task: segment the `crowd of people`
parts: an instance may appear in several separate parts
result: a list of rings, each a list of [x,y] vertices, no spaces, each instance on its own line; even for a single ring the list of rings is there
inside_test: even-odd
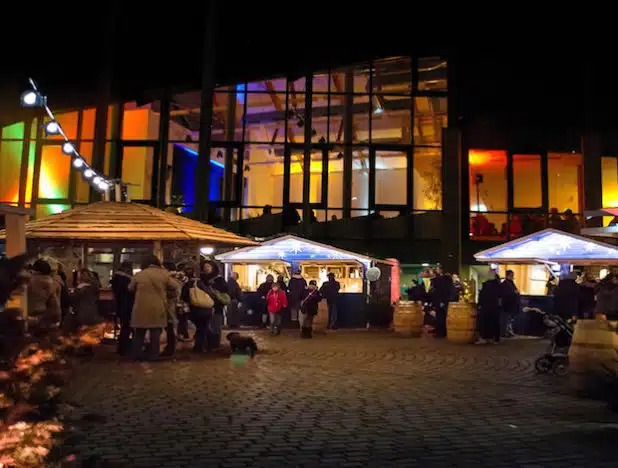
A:
[[[590,277],[584,272],[571,272],[563,277],[557,282],[550,280],[548,284],[548,294],[554,296],[554,313],[566,318],[578,319],[576,318],[590,319],[598,315],[604,315],[609,319],[614,320],[618,319],[618,276],[611,272],[602,279],[598,281]]]
[[[503,281],[495,269],[490,269],[490,278],[482,284],[478,299],[478,327],[480,337],[476,344],[496,343],[500,342],[501,337],[509,337],[514,335],[512,324],[519,311],[520,305],[520,294],[515,282],[514,272],[511,270],[507,270]]]

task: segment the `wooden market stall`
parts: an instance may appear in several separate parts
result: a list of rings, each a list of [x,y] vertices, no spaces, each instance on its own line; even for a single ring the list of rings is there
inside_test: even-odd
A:
[[[97,273],[102,283],[101,298],[103,303],[111,299],[111,292],[107,287],[113,270],[123,261],[133,261],[136,272],[143,255],[153,253],[163,260],[175,262],[197,260],[203,247],[211,247],[215,252],[225,249],[255,245],[254,241],[215,227],[145,205],[136,203],[103,201],[75,208],[25,223],[23,228],[29,255],[45,258],[63,265],[71,287],[72,278],[70,272],[82,266],[86,266]],[[0,241],[7,240],[7,247],[11,241],[8,229],[0,232]]]
[[[319,288],[326,280],[329,273],[334,273],[341,286],[339,314],[342,326],[364,326],[367,318],[362,315],[366,309],[367,298],[371,295],[383,295],[385,304],[391,304],[399,299],[399,262],[393,259],[380,260],[313,241],[291,235],[287,235],[262,242],[259,246],[242,248],[215,256],[226,265],[226,273],[237,272],[239,276],[239,281],[247,297],[251,297],[269,273],[276,277],[280,275],[289,280],[293,270],[299,269],[302,275],[307,281],[316,280]],[[365,276],[365,271],[374,265],[381,269],[381,279],[370,285]]]
[[[607,270],[618,265],[618,247],[589,238],[551,229],[548,229],[479,253],[475,257],[480,261],[499,264],[530,266],[537,264],[550,265],[558,265],[563,272],[570,271],[573,265],[586,266],[595,266]],[[614,378],[618,377],[618,321],[608,320],[601,314],[592,319],[579,319],[575,326],[573,338],[569,353],[569,373],[572,386],[577,392],[588,394],[599,394],[608,381],[608,373],[614,373]],[[611,225],[607,231],[613,237],[616,230]],[[594,235],[600,235],[603,228],[595,228]]]

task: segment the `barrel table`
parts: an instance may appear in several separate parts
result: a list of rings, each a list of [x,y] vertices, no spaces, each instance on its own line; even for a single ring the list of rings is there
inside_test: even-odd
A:
[[[459,344],[467,344],[476,342],[477,314],[477,307],[476,303],[462,302],[454,302],[449,304],[447,316],[447,341]]]
[[[598,319],[580,320],[575,325],[573,338],[569,351],[569,378],[572,389],[579,395],[597,398],[604,398],[610,390],[608,385],[613,374],[618,379],[618,336],[616,329],[618,322]]]
[[[323,333],[327,330],[328,326],[328,307],[326,299],[319,302],[317,315],[313,318],[313,328],[314,332],[319,333]]]
[[[417,337],[421,335],[422,326],[424,317],[421,303],[412,301],[400,301],[396,303],[393,320],[394,331],[401,336],[412,337]]]

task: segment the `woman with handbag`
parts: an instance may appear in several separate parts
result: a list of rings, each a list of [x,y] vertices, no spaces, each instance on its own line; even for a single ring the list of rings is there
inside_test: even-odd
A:
[[[208,286],[199,278],[193,278],[193,268],[185,270],[189,277],[188,280],[184,285],[181,295],[182,300],[189,305],[189,317],[196,328],[193,351],[199,353],[211,348],[209,341],[208,330],[212,317],[214,301],[208,293]]]
[[[217,263],[211,260],[202,261],[200,279],[207,288],[208,293],[214,302],[213,312],[209,327],[210,335],[208,339],[209,350],[218,349],[221,343],[221,330],[223,326],[224,318],[224,307],[230,304],[231,299],[228,293],[228,287],[226,282],[219,274],[219,267]]]
[[[314,317],[318,314],[318,303],[322,300],[322,296],[320,292],[317,288],[317,283],[315,280],[311,280],[307,289],[303,291],[303,298],[300,304],[300,310],[301,338],[312,338],[312,326]]]

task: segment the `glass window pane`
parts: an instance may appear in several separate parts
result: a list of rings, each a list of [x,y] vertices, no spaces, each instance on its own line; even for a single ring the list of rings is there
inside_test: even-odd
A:
[[[245,134],[245,141],[269,143],[284,142],[285,122],[285,93],[250,93],[246,95],[247,103],[247,110]]]
[[[370,97],[369,95],[365,95],[361,96],[354,96],[352,136],[352,143],[369,143],[369,125],[370,115],[372,111],[372,107]],[[373,117],[379,117],[376,113]]]
[[[507,156],[506,151],[496,150],[487,150],[469,149],[470,193],[470,210],[473,212],[507,212],[507,179],[506,175],[507,165]]]
[[[618,158],[612,157],[602,157],[602,199],[603,207],[618,207]]]
[[[71,205],[59,204],[38,204],[36,208],[36,217],[38,218],[54,214],[60,213],[71,208]]]
[[[322,198],[322,157],[323,159],[322,151],[318,149],[314,149],[311,155],[310,170],[309,174],[303,171],[304,151],[302,148],[293,148],[291,152],[290,191],[290,203],[303,203],[303,185],[305,177],[309,177],[309,184],[310,188],[309,195],[309,203],[320,203]]]
[[[21,161],[22,156],[23,142],[19,141],[0,141],[0,203],[11,203],[19,201],[19,188]]]
[[[415,148],[413,168],[414,168],[413,180],[414,194],[414,210],[442,210],[442,192],[441,153],[440,148]]]
[[[364,63],[355,66],[342,68],[334,70],[331,74],[331,92],[344,93],[342,92],[351,93],[364,94],[370,92],[370,67],[368,63]],[[351,89],[345,89],[346,74],[351,74],[353,85]]]
[[[329,76],[328,72],[322,72],[320,73],[314,73],[313,78],[313,93],[325,93],[329,92]]]
[[[177,207],[180,207],[182,212],[192,211],[195,199],[196,183],[195,176],[197,168],[198,150],[198,143],[177,143],[172,146],[173,165],[171,187],[171,204]]]
[[[93,140],[94,138],[96,112],[96,109],[94,108],[83,110],[82,115],[82,132],[81,136],[82,140]]]
[[[328,126],[328,95],[324,94],[312,94],[312,127],[314,130],[312,139],[313,143],[326,143],[329,137],[328,134],[329,129]]]
[[[200,110],[201,100],[201,91],[193,91],[185,93],[176,94],[171,97],[170,110],[169,137],[169,142],[195,142],[199,141]],[[242,105],[240,105],[241,112],[238,116],[238,121],[242,113]]]
[[[68,199],[69,177],[71,166],[71,158],[63,153],[60,146],[52,145],[44,145],[42,149],[40,177],[39,180],[39,198],[48,199]]]
[[[407,205],[407,156],[406,152],[398,151],[388,151],[378,150],[376,153],[376,169],[375,200],[376,204]]]
[[[540,155],[513,155],[513,204],[514,208],[542,208],[541,164],[541,159]]]
[[[214,93],[213,98],[213,121],[211,129],[211,133],[213,141],[242,141],[244,104],[247,95],[241,91],[234,93]],[[190,131],[191,140],[196,142],[199,141],[199,120],[200,116],[198,107],[197,114],[193,114],[189,119],[184,121],[184,127]]]
[[[329,152],[328,181],[328,193],[327,206],[329,209],[329,218],[331,215],[331,209],[341,210],[343,206],[343,160],[344,156],[343,152],[343,148],[335,148]],[[342,217],[342,212],[338,211],[332,211],[339,219]]]
[[[276,144],[268,148],[261,145],[249,145],[246,147],[244,163],[243,206],[250,206],[263,207],[267,205],[274,207],[280,207],[283,205],[284,149],[283,145]]]
[[[583,159],[581,154],[565,153],[567,154],[551,153],[548,156],[548,176],[549,204],[550,210],[554,209],[563,214],[566,210],[570,210],[574,213],[583,213]]]
[[[374,93],[395,94],[403,94],[410,95],[412,86],[412,69],[410,57],[393,57],[375,61],[373,73],[372,86]]]
[[[84,181],[81,175],[81,171],[76,171],[77,175],[76,190],[75,197],[75,201],[79,203],[89,203],[89,197],[90,183]],[[82,142],[80,146],[80,154],[85,161],[90,164],[92,162],[93,144],[92,142]]]
[[[290,195],[289,199],[291,203],[303,203],[303,186],[304,174],[303,170],[304,162],[304,152],[303,148],[290,148],[291,155],[290,178]]]
[[[209,187],[210,193],[208,198],[212,201],[235,201],[236,197],[235,188],[237,173],[238,153],[237,149],[233,148],[211,147],[210,168],[210,183]],[[228,170],[231,170],[231,176],[226,175]]]
[[[1,132],[0,132],[2,139],[23,139],[25,131],[25,126],[24,122],[19,122],[1,128]]]
[[[305,121],[305,92],[290,92],[288,96],[288,112],[287,116],[288,122],[288,137],[287,141],[293,144],[296,143],[304,143]]]
[[[414,99],[414,140],[416,145],[441,145],[441,129],[447,127],[447,102],[446,98],[436,97],[419,97]]]
[[[369,167],[368,150],[364,148],[353,148],[352,173],[352,192],[351,207],[354,209],[369,209]],[[355,216],[363,216],[358,214]]]
[[[123,147],[122,166],[122,180],[130,185],[127,187],[129,197],[134,200],[149,200],[151,196],[152,173],[154,156],[154,149],[151,147],[127,147]]]
[[[127,140],[158,140],[159,114],[153,111],[153,106],[159,107],[158,102],[138,107],[135,102],[131,102],[124,105],[124,111],[122,127],[122,139]]]
[[[390,96],[374,95],[372,98],[372,122],[371,135],[372,143],[397,144],[411,144],[411,110],[412,102],[410,98],[405,96]]]
[[[304,76],[296,79],[289,79],[288,82],[288,91],[291,93],[302,93],[306,91],[306,79]]]
[[[420,58],[418,62],[418,89],[421,91],[447,91],[447,60],[439,57],[428,57],[426,58]]]

